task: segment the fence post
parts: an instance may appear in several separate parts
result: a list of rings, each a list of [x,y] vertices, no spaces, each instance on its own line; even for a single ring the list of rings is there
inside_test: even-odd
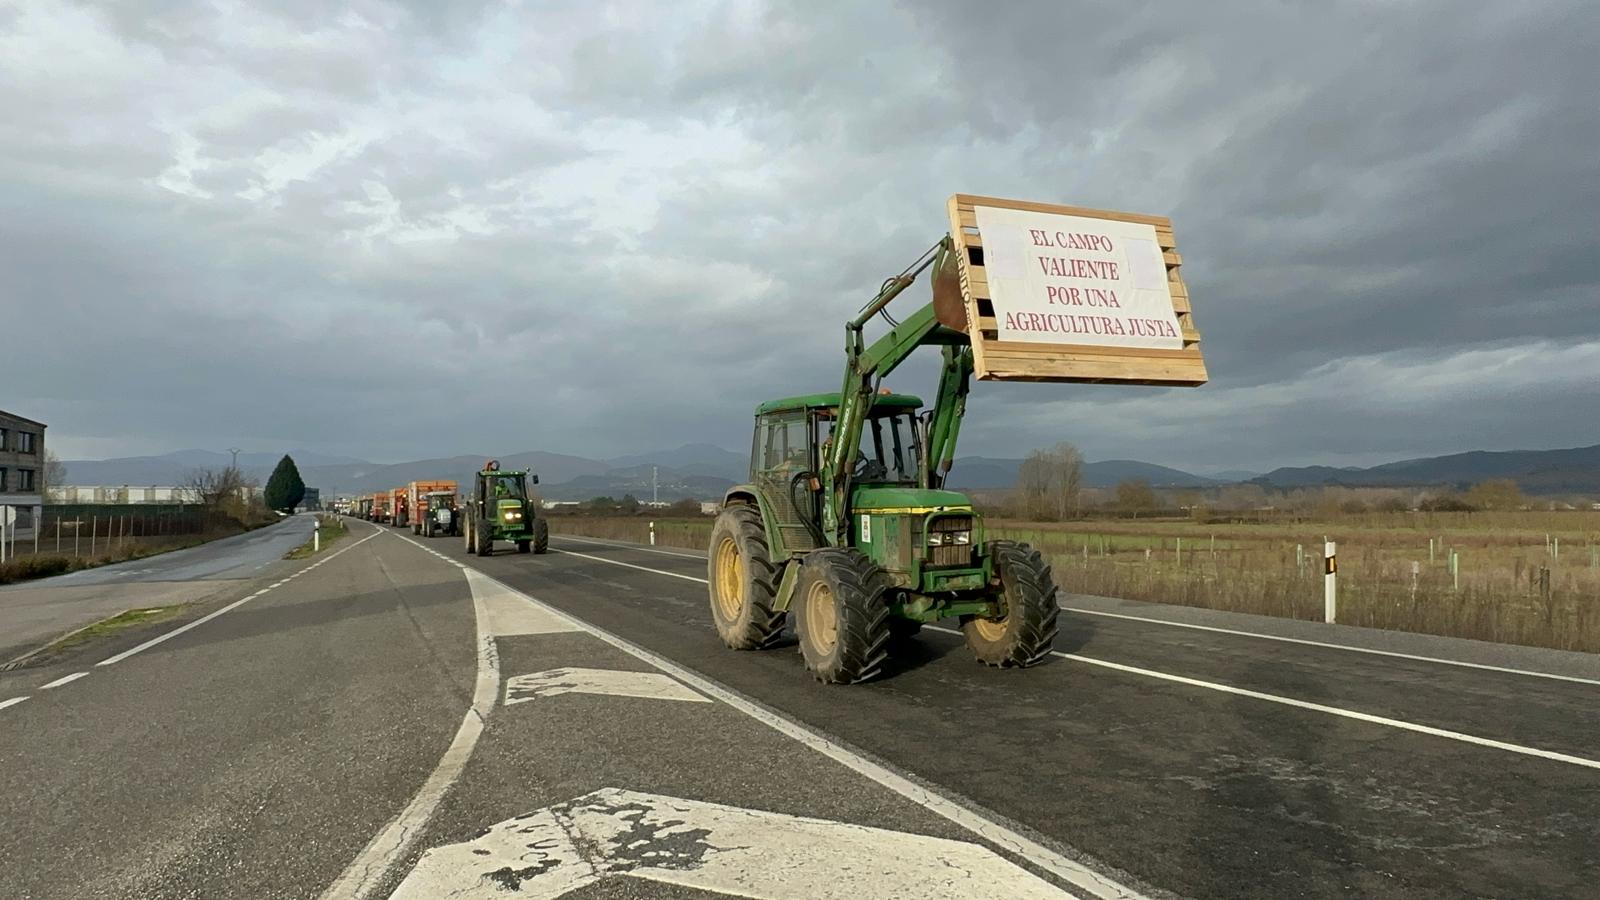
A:
[[[1411,599],[1414,603],[1418,586],[1420,570],[1420,563],[1413,560],[1411,570],[1412,577],[1411,590]]]
[[[56,523],[56,530],[55,551],[58,555],[60,552],[60,532],[61,522],[59,514]]]
[[[95,554],[97,531],[98,516],[92,517],[91,544],[91,551],[90,555],[92,558]]]
[[[1325,575],[1324,587],[1325,615],[1325,623],[1334,624],[1336,620],[1337,588],[1336,589],[1337,574],[1336,543],[1332,541],[1325,541],[1324,569]]]
[[[1181,537],[1176,537],[1175,552],[1176,565],[1181,568],[1182,562],[1182,548]]]

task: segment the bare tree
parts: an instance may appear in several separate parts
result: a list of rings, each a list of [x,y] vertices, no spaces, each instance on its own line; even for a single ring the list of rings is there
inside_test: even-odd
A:
[[[1067,442],[1060,442],[1051,448],[1032,450],[1019,469],[1016,490],[1021,511],[1027,518],[1039,520],[1061,520],[1077,514],[1082,477],[1082,457],[1076,447]]]
[[[237,467],[229,466],[222,469],[201,469],[191,470],[180,487],[188,496],[189,500],[215,512],[230,512],[243,509],[246,501],[245,490],[250,484]]]
[[[66,470],[64,465],[54,452],[46,446],[43,456],[41,492],[44,496],[47,502],[60,502],[64,499],[62,489],[65,485],[66,477]]]

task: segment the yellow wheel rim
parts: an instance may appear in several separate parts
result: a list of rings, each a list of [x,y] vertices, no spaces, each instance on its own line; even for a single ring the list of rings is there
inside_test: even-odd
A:
[[[744,564],[736,543],[731,537],[726,537],[718,544],[716,556],[716,582],[717,594],[716,599],[719,609],[728,620],[738,618],[744,604],[745,575]]]
[[[818,652],[825,655],[832,652],[837,643],[837,614],[834,594],[826,583],[819,581],[811,586],[806,595],[806,638]]]
[[[979,636],[985,641],[996,642],[1001,640],[1006,636],[1006,618],[995,619],[981,618],[972,619]]]

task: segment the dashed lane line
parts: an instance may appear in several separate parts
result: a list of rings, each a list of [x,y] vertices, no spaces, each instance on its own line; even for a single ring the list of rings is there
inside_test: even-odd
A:
[[[1369,723],[1589,768],[1600,769],[1600,761],[1524,745],[1520,745],[1410,722],[1243,688],[1176,675],[1061,651],[1051,651],[1052,655],[1074,661],[1161,680],[1202,688]],[[622,566],[707,584],[706,579],[669,572],[569,551],[560,551],[568,555],[579,556],[606,564]],[[937,626],[924,626],[929,630],[959,635],[959,631]]]
[[[62,677],[40,686],[40,690],[46,690],[56,688],[70,683],[87,676],[89,671],[80,671]]]
[[[31,698],[27,695],[15,697],[0,701],[0,709],[4,709],[19,704]]]

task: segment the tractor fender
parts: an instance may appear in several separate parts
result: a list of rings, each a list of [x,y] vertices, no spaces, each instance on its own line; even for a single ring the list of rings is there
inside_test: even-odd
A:
[[[761,514],[769,550],[769,558],[776,564],[781,564],[789,555],[780,531],[769,524],[776,520],[767,500],[754,484],[742,484],[731,487],[725,494],[722,506],[741,505],[755,506]]]

